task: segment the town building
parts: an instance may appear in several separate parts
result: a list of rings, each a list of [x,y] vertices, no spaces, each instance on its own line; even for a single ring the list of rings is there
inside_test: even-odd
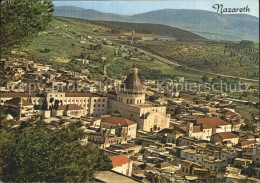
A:
[[[130,120],[137,122],[137,127],[139,130],[150,131],[158,131],[165,128],[169,127],[170,116],[166,112],[166,106],[161,106],[146,102],[145,99],[145,91],[140,80],[138,76],[138,68],[132,68],[128,76],[124,82],[118,90],[116,100],[110,99],[108,103],[109,103],[108,108],[110,113],[112,114],[116,112],[121,116]]]
[[[59,115],[68,114],[65,109],[65,113],[61,112],[57,112],[57,108],[62,109],[66,107],[63,107],[68,105],[73,104],[73,106],[77,105],[84,109],[83,111],[83,115],[93,116],[96,117],[105,114],[107,114],[107,97],[96,94],[88,93],[76,93],[58,92],[50,91],[52,92],[44,91],[40,91],[37,93],[0,93],[0,101],[2,106],[7,100],[11,100],[12,98],[19,97],[24,100],[29,101],[33,104],[35,109],[46,111],[52,111],[52,112],[51,116],[55,116]],[[60,108],[59,107],[59,106],[64,106]]]
[[[101,127],[110,128],[114,128],[116,129],[116,133],[121,136],[129,136],[131,138],[136,138],[137,127],[137,123],[134,122],[125,118],[119,117],[111,117],[109,118],[103,119],[101,122]]]
[[[228,143],[232,144],[230,145],[234,145],[238,144],[239,140],[239,136],[238,136],[235,134],[231,132],[224,132],[220,133],[217,133],[212,136],[212,142],[217,143],[219,143],[224,144],[228,146]]]
[[[29,102],[28,101],[18,97],[16,97],[9,100],[6,100],[4,103],[4,109],[6,114],[10,114],[11,116],[17,120],[25,120],[29,118],[31,116],[35,115],[37,113],[34,109],[33,104]]]
[[[133,162],[134,161],[129,158],[123,155],[117,155],[119,156],[114,156],[110,158],[112,162],[112,166],[113,166],[112,170],[125,175],[130,176],[132,175]]]

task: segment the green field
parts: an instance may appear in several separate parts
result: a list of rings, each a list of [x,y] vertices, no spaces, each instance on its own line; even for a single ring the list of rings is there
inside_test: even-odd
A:
[[[145,55],[131,48],[125,47],[122,52],[119,50],[123,44],[114,41],[112,45],[103,44],[102,39],[107,36],[117,37],[120,35],[129,35],[129,30],[111,25],[107,26],[102,23],[85,20],[70,18],[55,17],[44,32],[42,32],[28,45],[20,50],[27,54],[28,58],[41,63],[50,64],[57,68],[64,68],[77,71],[88,70],[91,77],[96,77],[103,76],[105,71],[109,77],[119,78],[123,74],[125,75],[133,64],[136,64],[141,70],[140,74],[143,79],[159,79],[168,77],[173,78],[176,76],[183,76],[192,81],[201,81],[202,73],[189,70],[182,67],[172,66],[152,58],[148,55]],[[185,42],[176,41],[178,42],[138,42],[135,46],[140,47],[167,58],[170,58],[182,65],[206,71],[210,71],[234,76],[254,79],[258,79],[259,73],[258,69],[259,63],[259,53],[258,51],[259,45],[255,44],[252,47],[248,48],[238,43],[228,42],[199,41]],[[85,65],[73,64],[70,61],[76,58],[81,58],[89,60],[89,64]],[[101,45],[99,49],[92,48]]]
[[[205,71],[223,74],[230,75],[236,77],[242,77],[252,79],[259,79],[259,44],[253,44],[252,46],[242,45],[239,42],[207,41],[200,42],[170,42],[166,43],[156,42],[140,42],[136,44],[136,46],[147,50],[164,57],[169,58],[185,66]]]
[[[130,67],[134,64],[138,66],[140,70],[140,77],[144,79],[159,79],[167,77],[172,78],[176,76],[184,76],[193,81],[200,81],[202,76],[203,75],[197,73],[188,71],[183,68],[168,65],[132,49],[127,47],[122,51],[118,51],[121,46],[119,43],[113,43],[113,45],[104,45],[102,42],[102,36],[114,36],[123,35],[129,33],[127,30],[109,26],[103,26],[98,23],[92,22],[90,21],[77,19],[56,17],[49,25],[45,31],[40,33],[37,37],[33,39],[31,43],[22,49],[22,52],[26,53],[30,59],[41,63],[53,65],[54,68],[64,68],[78,71],[87,69],[92,79],[103,75],[104,70],[103,69],[104,65],[105,65],[108,76],[113,78],[118,78],[128,73]],[[90,61],[89,65],[80,65],[69,63],[74,58],[80,58],[81,56]],[[102,45],[102,49],[98,50],[94,50],[89,47],[97,45]],[[102,57],[107,59],[103,62]],[[137,58],[137,61],[130,58]],[[88,36],[92,36],[92,38],[87,38]]]

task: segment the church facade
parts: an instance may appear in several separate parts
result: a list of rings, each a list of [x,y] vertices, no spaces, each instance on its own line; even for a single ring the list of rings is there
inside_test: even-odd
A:
[[[145,101],[145,91],[138,76],[138,68],[132,68],[128,76],[125,80],[123,84],[118,88],[117,93],[116,100],[108,99],[108,110],[112,115],[116,115],[121,116],[130,120],[137,122],[137,126],[139,130],[148,131],[157,131],[169,127],[170,115],[166,113],[166,106],[159,106]]]

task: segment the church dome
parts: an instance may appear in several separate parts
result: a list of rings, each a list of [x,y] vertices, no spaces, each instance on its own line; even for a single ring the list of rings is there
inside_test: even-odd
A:
[[[138,69],[136,68],[132,68],[131,71],[125,80],[124,83],[123,87],[125,86],[126,89],[131,90],[143,91],[144,89],[138,75]]]

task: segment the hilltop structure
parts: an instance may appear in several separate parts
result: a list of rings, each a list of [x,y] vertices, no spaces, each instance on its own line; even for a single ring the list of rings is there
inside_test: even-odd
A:
[[[116,100],[108,99],[108,109],[111,114],[116,114],[123,117],[136,122],[139,130],[150,131],[157,131],[169,127],[170,115],[166,114],[166,106],[161,106],[146,102],[145,99],[145,90],[139,78],[138,73],[138,69],[134,67],[135,68],[131,68],[130,72],[126,79],[117,92]]]

